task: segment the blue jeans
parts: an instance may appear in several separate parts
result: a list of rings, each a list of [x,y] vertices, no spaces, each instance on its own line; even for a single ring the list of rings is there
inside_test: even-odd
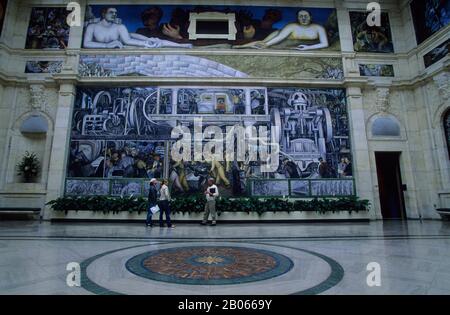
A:
[[[170,215],[170,205],[168,200],[163,200],[158,203],[160,208],[160,212],[159,221],[160,226],[163,227],[164,223],[163,220],[163,214],[165,213],[167,224],[168,228],[172,226]]]
[[[152,214],[151,208],[155,206],[155,204],[149,204],[147,209],[147,213],[146,224],[148,225],[152,225],[152,218],[153,212]]]

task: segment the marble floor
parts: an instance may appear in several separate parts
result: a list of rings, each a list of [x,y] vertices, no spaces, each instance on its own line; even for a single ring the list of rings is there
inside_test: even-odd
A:
[[[241,295],[333,294],[450,294],[450,222],[426,221],[353,223],[231,224],[205,227],[193,224],[180,224],[175,229],[149,228],[133,223],[58,223],[22,221],[0,221],[0,294],[69,294],[73,295],[96,294]],[[371,271],[367,271],[368,264],[375,262],[380,266],[380,286],[369,286],[367,280]],[[80,279],[80,286],[68,286],[68,280]],[[79,268],[66,270],[69,263],[75,263]]]

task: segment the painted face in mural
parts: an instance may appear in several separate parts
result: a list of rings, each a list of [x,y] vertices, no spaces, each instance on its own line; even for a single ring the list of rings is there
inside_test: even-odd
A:
[[[302,25],[306,26],[311,24],[312,19],[310,13],[306,11],[302,10],[303,11],[299,11],[297,15],[299,24]]]
[[[148,28],[153,30],[158,28],[161,19],[163,14],[161,9],[157,7],[154,7],[147,10],[142,14],[142,18],[144,25]]]
[[[103,15],[104,19],[108,22],[112,23],[113,22],[117,19],[117,9],[113,8],[108,8],[104,14]]]

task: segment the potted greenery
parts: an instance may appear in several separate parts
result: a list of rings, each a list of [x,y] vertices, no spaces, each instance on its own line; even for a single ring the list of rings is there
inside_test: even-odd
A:
[[[37,158],[35,153],[29,153],[28,150],[22,158],[21,162],[17,165],[18,169],[18,175],[23,176],[25,182],[31,182],[34,178],[38,176],[40,165],[38,158]]]

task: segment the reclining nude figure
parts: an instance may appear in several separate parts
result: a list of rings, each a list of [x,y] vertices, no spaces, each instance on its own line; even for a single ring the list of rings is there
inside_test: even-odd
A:
[[[234,46],[232,48],[252,48],[263,49],[279,43],[286,39],[303,40],[319,40],[319,43],[311,45],[300,45],[292,49],[301,50],[310,50],[323,48],[327,48],[329,45],[327,34],[325,28],[321,25],[312,23],[312,19],[311,15],[308,11],[302,10],[297,13],[298,23],[291,23],[286,25],[283,29],[274,32],[261,41],[257,41],[242,45]]]
[[[83,42],[83,46],[86,48],[123,48],[125,45],[149,48],[173,47],[180,48],[192,48],[192,44],[181,44],[157,38],[149,38],[139,34],[129,33],[125,25],[116,23],[117,17],[117,9],[110,7],[104,9],[102,12],[102,18],[99,22],[88,25],[86,29]]]

